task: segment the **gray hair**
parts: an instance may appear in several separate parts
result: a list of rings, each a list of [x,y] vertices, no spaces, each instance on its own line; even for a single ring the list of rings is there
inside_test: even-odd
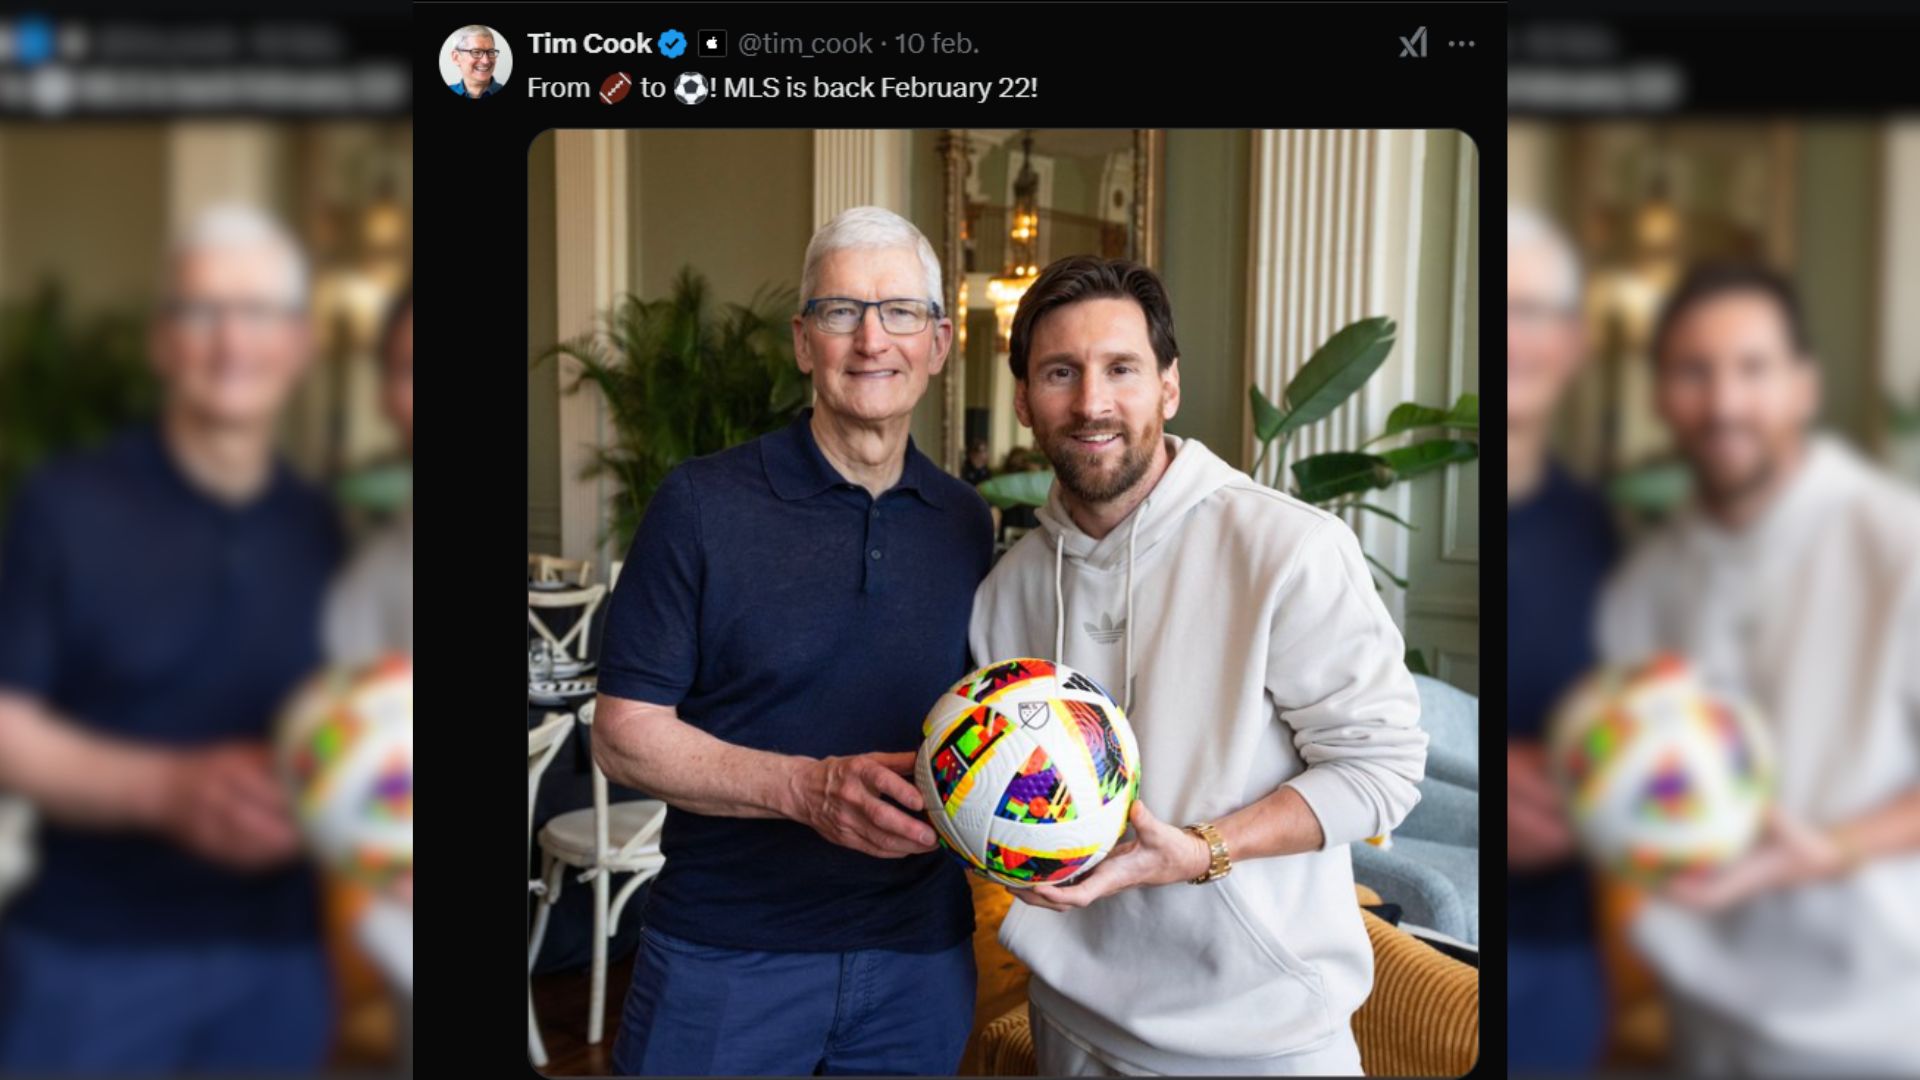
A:
[[[872,206],[861,206],[844,210],[815,232],[805,252],[800,300],[803,304],[815,296],[820,263],[831,253],[844,250],[912,249],[921,263],[927,289],[926,299],[944,307],[940,263],[930,242],[912,223],[892,211]]]
[[[1507,220],[1507,244],[1509,252],[1517,248],[1530,247],[1544,247],[1558,265],[1560,281],[1556,293],[1561,305],[1570,310],[1578,307],[1581,287],[1581,268],[1578,254],[1566,234],[1545,216],[1532,208],[1509,204]]]
[[[174,236],[163,270],[162,297],[171,297],[174,268],[180,259],[190,253],[210,249],[254,248],[263,246],[275,248],[283,257],[286,269],[287,302],[303,309],[307,301],[308,277],[307,260],[301,245],[278,220],[254,206],[240,203],[212,205],[198,213]]]
[[[492,38],[498,43],[498,37],[489,27],[479,24],[473,24],[463,28],[457,32],[454,41],[454,48],[467,48],[471,38],[475,35],[483,34]]]

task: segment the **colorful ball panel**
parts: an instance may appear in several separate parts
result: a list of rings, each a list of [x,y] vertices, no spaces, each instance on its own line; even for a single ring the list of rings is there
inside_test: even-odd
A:
[[[1125,717],[1094,680],[1049,661],[1022,658],[991,663],[964,678],[932,705],[923,726],[924,741],[916,762],[916,778],[941,844],[971,869],[1015,887],[1070,880],[1097,865],[1121,835],[1138,786],[1138,751]]]

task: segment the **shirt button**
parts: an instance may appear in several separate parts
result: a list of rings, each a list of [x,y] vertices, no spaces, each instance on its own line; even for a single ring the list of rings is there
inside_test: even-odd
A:
[[[882,558],[882,553],[879,549],[875,549],[870,552],[872,559],[878,560]]]

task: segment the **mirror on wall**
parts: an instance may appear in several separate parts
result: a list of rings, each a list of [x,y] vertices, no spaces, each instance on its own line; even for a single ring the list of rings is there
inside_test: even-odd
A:
[[[1040,269],[1062,256],[1081,253],[1133,259],[1159,268],[1158,228],[1164,133],[1141,129],[955,129],[944,132],[938,146],[944,165],[944,272],[947,310],[954,314],[956,336],[943,394],[943,466],[960,475],[968,447],[984,441],[990,466],[999,473],[1013,451],[1032,442],[1013,414],[1013,378],[1007,366],[1006,335],[1018,300]]]

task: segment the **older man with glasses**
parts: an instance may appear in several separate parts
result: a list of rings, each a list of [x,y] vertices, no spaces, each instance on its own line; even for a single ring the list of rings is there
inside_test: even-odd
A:
[[[1580,364],[1585,344],[1580,312],[1580,269],[1574,249],[1562,233],[1534,210],[1513,208],[1508,215],[1507,420],[1508,460],[1508,658],[1509,1062],[1515,1070],[1585,1070],[1597,1063],[1603,1032],[1604,997],[1590,881],[1577,863],[1572,833],[1545,765],[1541,736],[1549,710],[1569,685],[1597,661],[1593,627],[1601,584],[1615,556],[1615,541],[1608,510],[1598,495],[1581,485],[1549,456],[1555,412]]]
[[[665,800],[664,869],[653,885],[613,1063],[617,1073],[678,1075],[951,1074],[971,1028],[975,980],[970,893],[957,864],[938,852],[911,774],[923,711],[968,669],[967,627],[974,591],[992,561],[990,511],[976,492],[926,459],[908,436],[914,407],[946,360],[954,329],[940,308],[941,268],[930,244],[914,226],[888,210],[862,206],[840,214],[815,234],[804,256],[801,309],[791,321],[797,365],[811,377],[817,402],[784,430],[675,468],[652,499],[611,602],[600,670],[594,755],[611,778]]]
[[[449,56],[461,72],[461,80],[450,84],[450,89],[455,93],[468,98],[482,98],[498,92],[503,87],[494,77],[495,66],[500,53],[491,30],[478,24],[463,28],[456,37]]]
[[[147,337],[163,394],[159,418],[94,448],[54,459],[26,481],[10,509],[0,553],[0,787],[33,799],[43,816],[41,872],[0,926],[0,1074],[316,1071],[326,1059],[332,1010],[314,881],[265,742],[276,713],[295,684],[321,663],[321,604],[342,550],[332,505],[277,456],[279,420],[312,359],[305,258],[290,234],[257,210],[229,205],[199,215],[168,254],[165,292]]]

